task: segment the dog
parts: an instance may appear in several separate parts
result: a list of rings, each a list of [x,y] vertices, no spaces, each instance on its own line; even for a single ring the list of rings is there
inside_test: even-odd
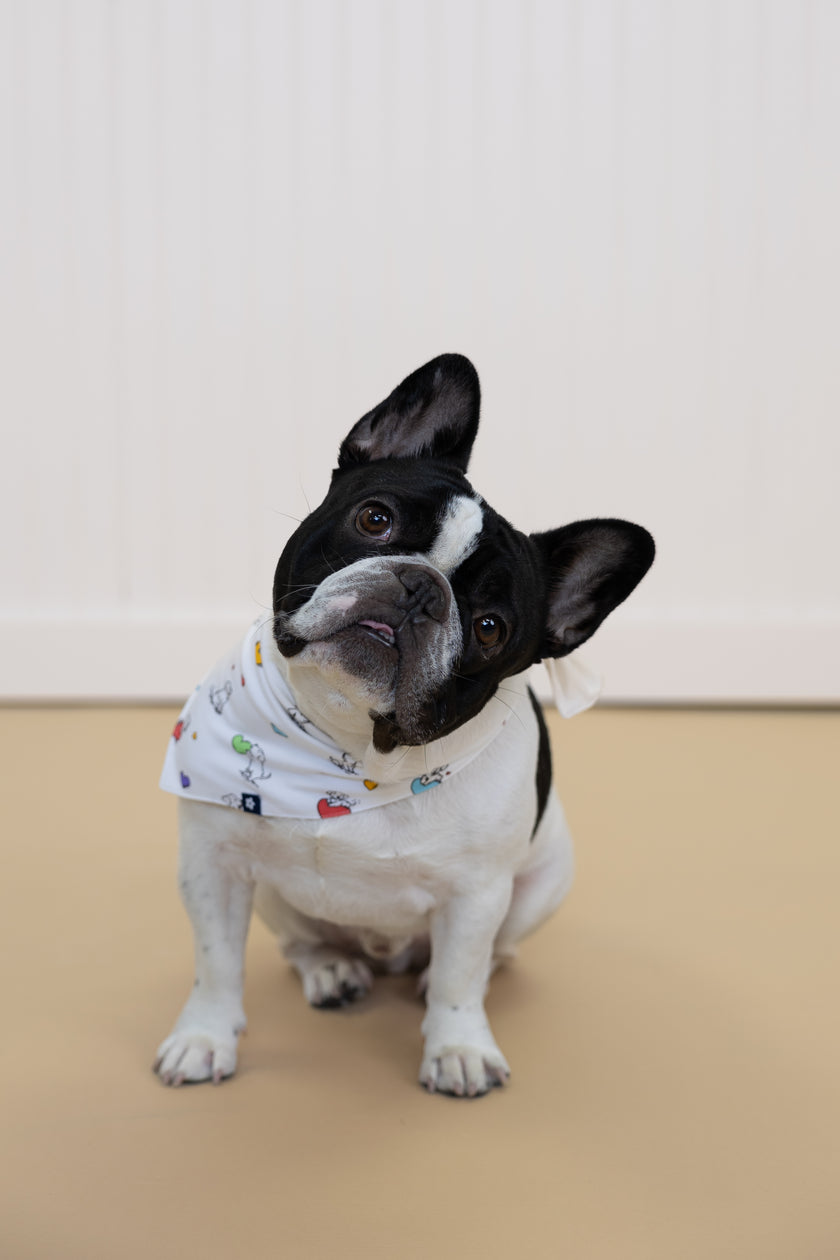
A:
[[[253,908],[276,934],[314,1007],[337,1007],[364,997],[378,974],[417,970],[426,996],[420,1083],[430,1092],[473,1098],[507,1082],[511,1073],[484,1014],[484,997],[492,970],[554,912],[569,889],[573,868],[571,841],[561,806],[551,790],[551,761],[545,721],[527,682],[529,666],[571,654],[632,591],[654,561],[654,541],[644,528],[622,520],[593,518],[528,536],[511,526],[474,491],[465,476],[479,421],[480,381],[468,358],[446,353],[414,372],[351,429],[341,446],[327,497],[293,534],[276,564],[272,617],[252,630],[192,694],[171,738],[161,785],[179,796],[179,888],[195,934],[196,976],[192,993],[153,1065],[164,1084],[222,1080],[233,1074],[245,1018],[242,1002],[244,949]]]

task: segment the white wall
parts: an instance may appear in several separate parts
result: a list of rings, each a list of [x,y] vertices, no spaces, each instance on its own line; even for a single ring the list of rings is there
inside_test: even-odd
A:
[[[591,514],[625,515],[651,527],[660,547],[654,571],[591,645],[613,699],[839,700],[838,458],[840,238],[840,6],[830,0],[165,0],[0,0],[0,85],[2,525],[0,695],[27,696],[178,696],[268,601],[274,561],[294,523],[323,493],[338,441],[352,422],[409,371],[442,349],[469,353],[481,373],[485,403],[473,479],[489,500],[523,527],[541,528]]]

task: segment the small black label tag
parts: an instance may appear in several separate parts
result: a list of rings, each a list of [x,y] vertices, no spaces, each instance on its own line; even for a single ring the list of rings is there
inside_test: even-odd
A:
[[[261,797],[257,794],[242,793],[242,810],[253,814],[261,815]]]

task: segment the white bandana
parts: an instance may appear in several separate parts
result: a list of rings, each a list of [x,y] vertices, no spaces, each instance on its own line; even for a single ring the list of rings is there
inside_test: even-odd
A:
[[[549,658],[544,661],[556,706],[562,717],[570,718],[591,707],[598,700],[602,687],[602,676],[577,653],[558,659]]]
[[[432,768],[399,781],[379,781],[366,776],[366,767],[319,729],[296,705],[291,689],[269,650],[264,651],[260,633],[271,635],[264,622],[256,622],[240,644],[217,664],[188,700],[174,728],[160,782],[162,789],[180,796],[228,806],[264,816],[316,819],[357,812],[438,788],[486,749],[508,720],[507,706],[487,706],[467,753],[444,764],[429,763],[423,750],[416,750]],[[444,740],[428,745],[428,756],[434,758],[433,748],[442,751]]]

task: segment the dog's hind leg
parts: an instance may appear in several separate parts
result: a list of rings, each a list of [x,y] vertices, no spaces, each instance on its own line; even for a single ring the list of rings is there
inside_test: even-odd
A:
[[[493,951],[493,970],[515,956],[517,943],[532,933],[553,914],[568,893],[573,879],[574,865],[571,838],[559,800],[551,793],[545,812],[533,840],[530,861],[515,877],[512,900],[506,917],[497,934]]]
[[[365,963],[330,945],[316,945],[298,941],[286,945],[283,949],[284,955],[301,977],[305,997],[312,1006],[319,1009],[337,1008],[358,1000],[369,992],[373,983],[373,974]]]
[[[369,967],[353,951],[353,944],[347,933],[333,925],[305,916],[287,903],[276,889],[260,882],[255,895],[255,911],[277,935],[282,953],[300,977],[306,999],[313,1007],[320,1009],[337,1008],[358,1000],[369,992],[373,983],[373,975]]]

